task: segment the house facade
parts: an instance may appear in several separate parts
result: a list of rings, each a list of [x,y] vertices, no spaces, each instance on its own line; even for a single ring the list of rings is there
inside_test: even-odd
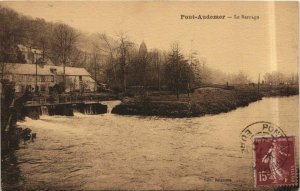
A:
[[[62,83],[64,75],[62,66],[44,65],[43,66],[34,64],[25,64],[9,63],[5,65],[5,69],[1,75],[3,78],[7,79],[16,83],[15,88],[16,92],[20,92],[25,91],[26,88],[30,88],[32,91],[36,91],[36,87],[39,92],[43,92],[47,93],[53,87],[57,84]],[[90,92],[96,90],[96,83],[87,70],[83,68],[71,67],[65,67],[66,88],[66,92],[77,91],[81,91]]]

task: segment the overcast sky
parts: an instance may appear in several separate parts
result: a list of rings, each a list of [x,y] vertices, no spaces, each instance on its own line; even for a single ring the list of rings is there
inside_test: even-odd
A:
[[[121,31],[125,31],[133,42],[140,43],[144,40],[148,48],[170,49],[170,44],[175,41],[178,41],[185,53],[189,53],[192,43],[192,49],[197,51],[201,57],[205,57],[208,66],[219,69],[225,72],[236,72],[243,71],[249,74],[252,79],[256,79],[259,73],[263,74],[270,71],[279,70],[285,73],[297,72],[298,44],[298,6],[297,2],[220,2],[115,2],[0,2],[3,6],[12,8],[18,12],[29,16],[43,18],[48,21],[59,21],[64,22],[82,31],[91,33],[104,32],[112,36]],[[257,20],[227,18],[220,20],[200,20],[196,19],[192,20],[183,20],[179,17],[182,15],[224,15],[227,17],[234,17],[234,15],[260,16]]]

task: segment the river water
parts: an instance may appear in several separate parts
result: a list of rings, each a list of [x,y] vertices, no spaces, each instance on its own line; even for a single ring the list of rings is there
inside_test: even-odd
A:
[[[191,118],[175,118],[175,119],[155,117],[121,116],[108,113],[100,115],[85,115],[76,113],[74,117],[54,116],[41,116],[41,120],[32,120],[28,118],[23,122],[17,123],[23,127],[28,127],[37,133],[37,140],[23,144],[16,153],[21,174],[24,188],[29,189],[81,189],[85,190],[106,189],[136,189],[140,190],[147,189],[174,189],[178,190],[187,189],[215,190],[226,189],[253,189],[254,182],[253,161],[252,153],[242,153],[240,149],[240,133],[248,125],[257,121],[268,121],[278,125],[288,135],[298,135],[298,96],[289,97],[263,98],[263,100],[252,103],[247,107],[239,108],[233,111],[216,115]],[[118,102],[106,102],[111,105]]]

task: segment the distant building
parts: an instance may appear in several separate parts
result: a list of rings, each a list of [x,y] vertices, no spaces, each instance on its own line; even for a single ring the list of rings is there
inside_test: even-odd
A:
[[[51,87],[52,87],[56,84],[63,82],[63,66],[58,66],[46,65],[42,66],[34,64],[16,64],[12,63],[10,64],[6,64],[4,72],[0,72],[2,77],[16,83],[16,92],[20,92],[24,91],[28,86],[33,91],[35,91],[36,81],[37,79],[37,85],[38,91],[47,93]],[[66,92],[75,91],[95,91],[96,87],[96,83],[87,70],[83,68],[69,67],[65,67],[66,85]],[[37,67],[37,76],[36,73],[36,65]]]
[[[54,65],[50,59],[45,56],[42,50],[35,48],[18,44],[17,47],[17,51],[21,54],[23,58],[22,59],[25,63],[29,64],[33,64],[38,63],[45,62],[44,64],[50,65]]]

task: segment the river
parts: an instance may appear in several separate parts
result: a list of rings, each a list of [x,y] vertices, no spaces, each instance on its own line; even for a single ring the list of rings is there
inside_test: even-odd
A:
[[[37,138],[34,142],[22,143],[16,153],[19,168],[23,179],[22,184],[26,189],[81,189],[85,190],[104,189],[136,189],[140,190],[147,189],[174,189],[178,190],[187,189],[215,190],[226,189],[253,189],[254,183],[253,160],[252,153],[242,153],[240,149],[240,133],[248,125],[257,121],[268,121],[278,125],[288,135],[298,135],[298,96],[284,97],[264,98],[245,107],[226,113],[215,115],[191,118],[169,118],[130,116],[120,116],[109,113],[100,115],[84,115],[76,112],[74,117],[54,116],[41,116],[41,120],[32,120],[28,118],[23,122],[17,124],[24,128],[28,127],[37,133]],[[108,104],[116,104],[116,102],[108,102]]]

